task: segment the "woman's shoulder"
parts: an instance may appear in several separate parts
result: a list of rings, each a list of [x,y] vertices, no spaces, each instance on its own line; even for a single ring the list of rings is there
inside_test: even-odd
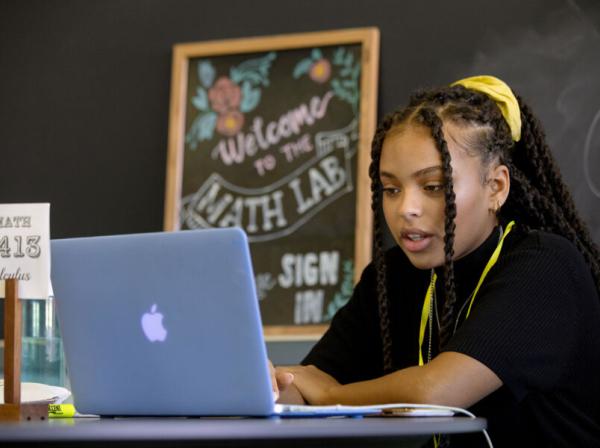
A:
[[[573,242],[563,236],[540,230],[526,230],[517,228],[513,238],[507,237],[506,242],[507,246],[506,253],[503,257],[507,264],[526,265],[536,269],[540,273],[544,272],[551,274],[556,271],[560,271],[563,275],[567,272],[578,277],[590,275],[589,268],[583,256]]]
[[[562,257],[570,259],[579,259],[583,260],[583,257],[574,244],[568,239],[561,235],[556,234],[540,230],[530,230],[518,229],[516,233],[512,247],[512,251],[518,253],[526,253],[530,252],[550,255]]]

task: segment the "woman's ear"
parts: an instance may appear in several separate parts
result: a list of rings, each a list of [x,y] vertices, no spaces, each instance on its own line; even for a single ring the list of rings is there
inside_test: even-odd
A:
[[[510,175],[507,165],[499,164],[489,169],[490,170],[487,177],[487,184],[489,191],[488,199],[489,203],[488,207],[491,213],[497,214],[500,209],[506,201],[510,190]]]

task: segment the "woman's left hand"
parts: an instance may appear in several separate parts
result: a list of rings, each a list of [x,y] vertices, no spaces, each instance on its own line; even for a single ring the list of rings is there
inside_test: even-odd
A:
[[[340,386],[340,383],[336,381],[333,377],[313,366],[297,366],[282,368],[286,371],[294,375],[294,384],[308,403],[314,405],[318,405],[337,404],[333,392],[335,388]]]

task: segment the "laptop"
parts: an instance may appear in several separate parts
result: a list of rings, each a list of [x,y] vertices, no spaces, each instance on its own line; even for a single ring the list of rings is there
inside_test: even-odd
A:
[[[52,271],[51,275],[74,403],[79,413],[112,416],[142,415],[199,416],[273,416],[363,415],[380,411],[371,407],[325,406],[323,407],[274,405],[266,351],[247,237],[241,229],[227,228],[55,240],[51,242]]]

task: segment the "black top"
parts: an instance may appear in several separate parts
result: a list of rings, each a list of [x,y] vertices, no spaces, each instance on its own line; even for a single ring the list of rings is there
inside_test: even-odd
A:
[[[487,418],[490,436],[496,446],[508,446],[530,441],[536,446],[600,446],[600,299],[588,266],[577,249],[563,237],[537,231],[525,233],[517,225],[505,240],[500,257],[485,279],[477,295],[469,318],[465,320],[466,308],[460,314],[457,331],[443,350],[463,353],[482,362],[502,380],[504,386],[469,409],[475,414]],[[365,269],[351,299],[335,316],[329,329],[302,363],[311,364],[330,374],[343,384],[380,377],[383,373],[383,360],[376,293],[375,269],[372,263]],[[431,272],[415,268],[397,246],[386,253],[394,369],[418,365],[418,337],[421,311]],[[498,227],[479,248],[455,263],[457,310],[469,299],[499,239]],[[438,271],[437,304],[443,303],[443,275]],[[433,348],[437,347],[437,329],[433,337]],[[424,358],[428,343],[426,334],[424,345]]]

